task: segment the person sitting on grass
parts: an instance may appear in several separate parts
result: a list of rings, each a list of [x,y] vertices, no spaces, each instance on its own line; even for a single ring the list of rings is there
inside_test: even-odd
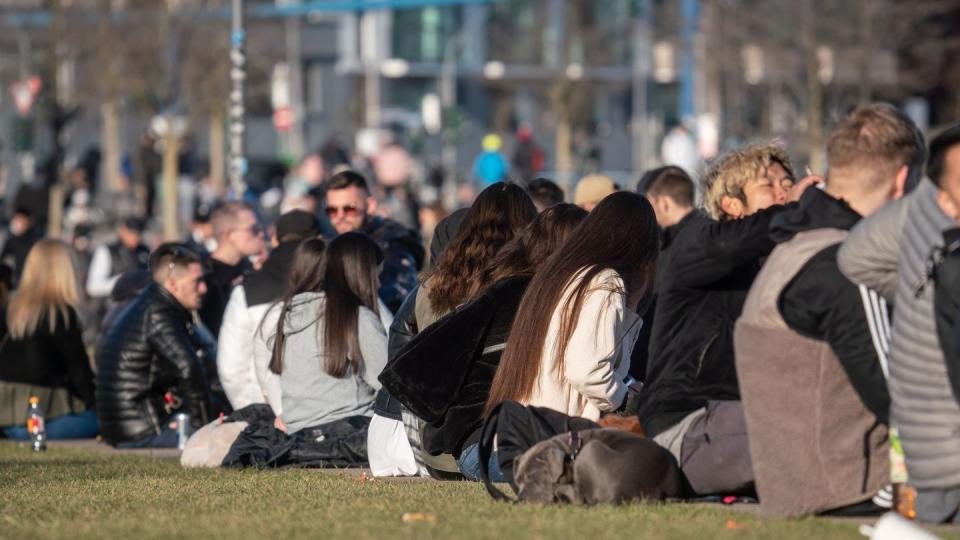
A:
[[[873,291],[852,282],[841,273],[837,263],[838,248],[854,225],[904,193],[909,177],[919,175],[925,151],[922,134],[905,114],[886,104],[870,104],[854,110],[831,131],[827,144],[828,170],[823,189],[808,189],[795,207],[780,213],[771,222],[771,238],[778,243],[755,280],[735,330],[736,364],[758,492],[765,516],[787,517],[820,512],[860,515],[878,513],[889,507],[887,494],[871,499],[890,482],[888,426],[890,399],[885,377],[887,366],[886,342],[888,313],[884,301]]]
[[[526,405],[551,408],[567,415],[596,420],[603,414],[626,409],[631,382],[628,377],[632,350],[642,323],[636,310],[640,301],[649,291],[654,281],[659,250],[657,225],[652,207],[643,196],[629,192],[618,192],[605,197],[583,221],[566,242],[543,263],[527,287],[512,325],[509,338],[497,369],[485,407],[485,415],[503,401],[510,400]]]
[[[294,259],[289,289],[281,302],[270,308],[279,311],[275,331],[268,341],[274,351],[269,370],[279,375],[282,400],[282,420],[289,434],[323,432],[326,446],[338,440],[335,446],[352,462],[366,462],[367,427],[373,414],[374,394],[381,386],[377,378],[386,363],[387,351],[387,336],[379,315],[378,288],[378,270],[384,258],[375,242],[362,233],[347,232],[338,236],[327,244],[323,266],[317,265],[316,256],[324,251],[320,239],[307,240],[298,249]]]
[[[206,288],[199,256],[183,244],[168,243],[160,246],[150,257],[150,269],[154,279],[117,318],[103,337],[96,354],[97,370],[97,410],[105,440],[118,448],[177,447],[178,435],[170,420],[176,412],[187,412],[194,428],[208,423],[209,399],[201,352],[207,344],[196,331],[193,312],[199,308]]]
[[[750,287],[764,259],[776,245],[769,237],[770,221],[799,198],[802,191],[817,180],[810,178],[795,184],[792,167],[784,149],[774,144],[746,146],[715,159],[704,179],[704,201],[709,217],[696,212],[677,223],[659,269],[656,306],[643,391],[639,399],[639,420],[648,436],[672,452],[681,464],[694,492],[699,495],[752,493],[754,480],[734,361],[733,330]]]
[[[82,330],[77,311],[78,297],[76,273],[68,247],[60,240],[44,239],[33,246],[27,256],[19,288],[12,294],[4,317],[0,318],[0,401],[0,425],[8,438],[26,440],[30,436],[23,424],[26,418],[29,399],[36,395],[46,414],[46,434],[48,439],[71,439],[95,437],[100,430],[94,408],[95,398],[94,377],[82,338]]]

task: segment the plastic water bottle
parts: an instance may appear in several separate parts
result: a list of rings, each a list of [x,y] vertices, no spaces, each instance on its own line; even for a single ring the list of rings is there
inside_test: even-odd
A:
[[[38,452],[47,450],[44,412],[42,408],[39,404],[39,398],[34,396],[29,399],[29,405],[27,417],[27,430],[30,436],[32,450]]]

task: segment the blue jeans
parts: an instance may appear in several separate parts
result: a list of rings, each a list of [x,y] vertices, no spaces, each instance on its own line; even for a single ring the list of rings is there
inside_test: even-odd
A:
[[[46,421],[45,429],[48,440],[67,439],[80,439],[96,437],[99,433],[99,422],[94,410],[88,410],[79,414],[67,414],[55,417]],[[4,433],[8,438],[16,440],[29,440],[30,436],[25,425],[19,425],[3,428]]]
[[[463,449],[462,453],[457,461],[458,467],[460,471],[466,478],[476,481],[482,481],[480,463],[479,444],[475,443]],[[495,453],[490,456],[488,470],[491,482],[507,482],[500,468]]]
[[[175,429],[166,428],[159,434],[149,435],[136,440],[120,442],[116,444],[116,448],[121,449],[156,448],[177,448],[178,444],[178,434]]]

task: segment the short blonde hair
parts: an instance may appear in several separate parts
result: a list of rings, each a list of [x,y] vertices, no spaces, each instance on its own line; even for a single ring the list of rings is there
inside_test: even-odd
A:
[[[54,239],[42,239],[31,248],[25,262],[19,287],[11,296],[6,315],[9,334],[12,339],[22,339],[33,335],[38,331],[41,320],[45,317],[51,334],[55,331],[58,312],[68,326],[70,322],[69,308],[76,309],[78,301],[77,277],[72,257],[68,247],[64,242]]]
[[[785,151],[779,144],[771,143],[755,144],[727,152],[711,162],[708,170],[703,178],[704,206],[708,214],[715,219],[723,221],[727,217],[720,204],[724,196],[737,198],[746,203],[743,189],[748,181],[761,178],[766,174],[767,167],[773,162],[780,164],[790,176],[794,176],[792,165]]]

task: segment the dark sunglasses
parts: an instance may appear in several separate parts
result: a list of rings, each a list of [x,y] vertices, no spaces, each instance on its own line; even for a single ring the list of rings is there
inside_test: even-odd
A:
[[[343,207],[329,206],[325,207],[324,211],[328,217],[333,217],[340,214],[342,212],[345,216],[352,217],[359,215],[360,211],[358,207],[351,205],[341,206]]]

